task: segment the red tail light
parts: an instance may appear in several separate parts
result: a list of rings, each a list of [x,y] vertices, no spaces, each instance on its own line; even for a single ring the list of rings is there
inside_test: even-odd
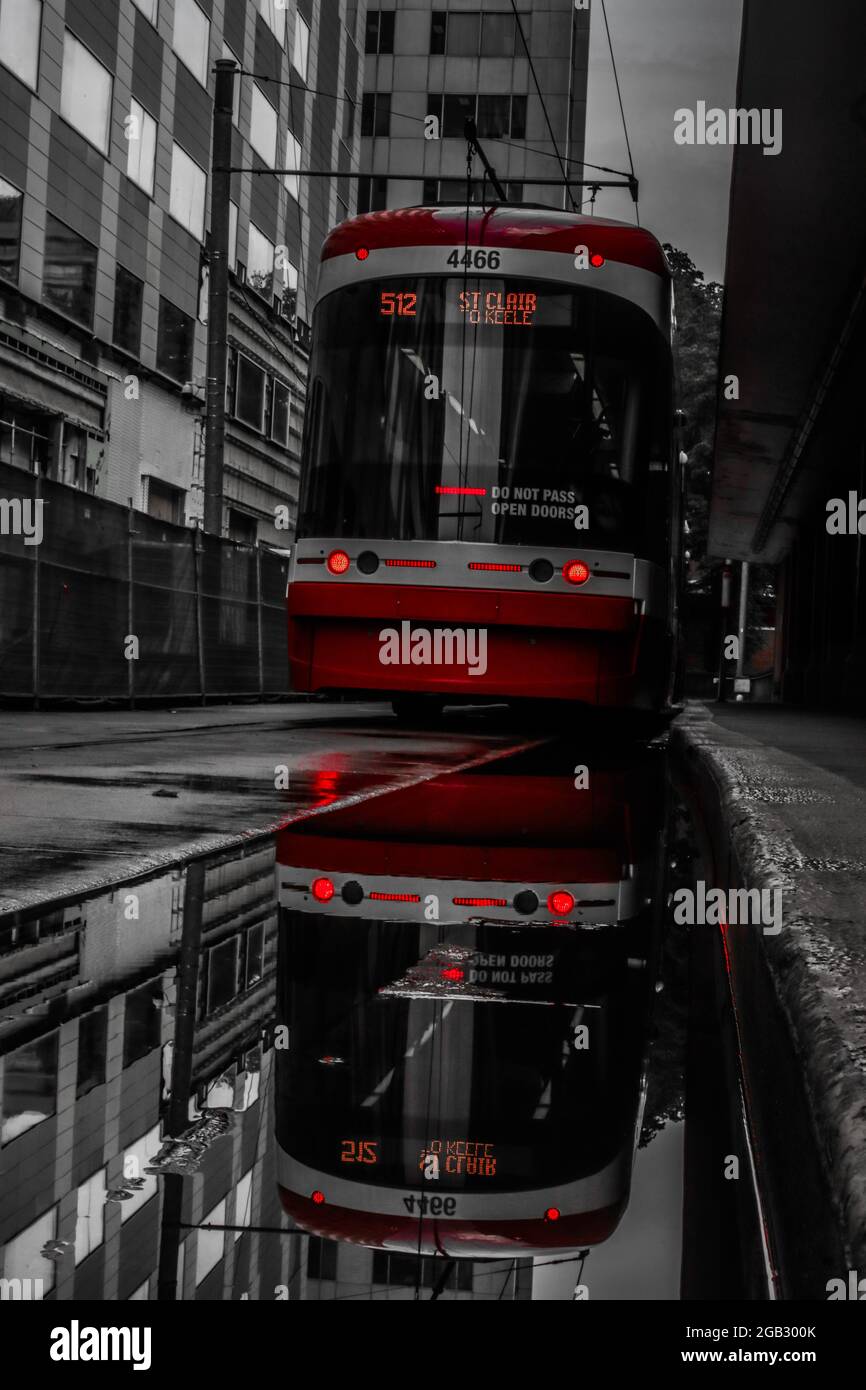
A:
[[[335,891],[333,882],[329,879],[324,877],[320,877],[315,879],[311,887],[312,896],[319,902],[326,902],[332,899]]]
[[[328,555],[327,562],[327,567],[330,572],[335,575],[339,575],[346,572],[350,563],[350,558],[346,552],[341,550],[335,550]]]
[[[433,560],[417,559],[390,558],[385,560],[386,567],[403,567],[426,568],[435,568],[437,563]]]
[[[355,253],[357,260],[363,261],[367,259],[369,255],[369,249],[365,247],[358,247]]]
[[[555,890],[548,897],[547,904],[549,911],[554,915],[559,917],[567,915],[574,908],[575,902],[572,894],[564,890]]]
[[[559,1220],[561,1214],[559,1209],[554,1207],[549,1207],[545,1212],[544,1219],[549,1222],[555,1222]]]
[[[311,1193],[311,1199],[314,1204],[321,1205],[325,1203],[325,1194],[320,1190],[316,1190]]]
[[[600,253],[592,253],[590,257],[590,262],[593,267],[598,268],[605,264],[605,257]]]
[[[442,969],[441,973],[442,977],[450,982],[461,982],[464,978],[464,971],[458,967],[453,966]]]
[[[445,486],[438,485],[434,488],[437,495],[482,496],[487,496],[487,488],[473,487]]]
[[[575,560],[567,562],[562,571],[563,577],[570,583],[578,585],[586,582],[590,576],[590,571],[588,566],[582,560]]]

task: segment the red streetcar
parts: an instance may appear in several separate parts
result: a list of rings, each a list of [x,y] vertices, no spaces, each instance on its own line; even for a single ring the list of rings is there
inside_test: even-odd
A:
[[[682,482],[672,439],[672,298],[669,268],[657,239],[641,228],[534,207],[411,207],[361,216],[339,225],[325,241],[315,310],[299,516],[288,590],[290,674],[296,690],[374,694],[407,711],[419,697],[433,703],[546,700],[663,713],[673,699]]]

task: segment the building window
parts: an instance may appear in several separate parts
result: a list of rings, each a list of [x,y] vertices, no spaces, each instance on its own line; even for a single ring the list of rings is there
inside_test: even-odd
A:
[[[307,1261],[307,1273],[309,1278],[320,1280],[335,1280],[337,1273],[337,1263],[338,1243],[319,1237],[311,1237],[309,1241]]]
[[[431,102],[436,103],[428,108],[434,112],[440,112],[441,132],[442,138],[463,138],[466,118],[475,119],[476,99],[474,94],[469,95],[447,94],[441,97],[431,97]]]
[[[127,164],[127,176],[152,197],[153,192],[157,130],[157,123],[134,97],[130,103],[130,112],[124,127],[128,143]]]
[[[198,240],[203,241],[204,233],[207,178],[205,171],[175,142],[172,147],[172,160],[169,210],[172,216]]]
[[[229,208],[229,238],[228,261],[230,270],[235,271],[237,263],[237,244],[239,209],[238,204],[230,199]]]
[[[252,1190],[252,1181],[253,1171],[251,1169],[239,1179],[236,1191],[235,1210],[233,1225],[240,1226],[249,1226],[251,1222]],[[238,1231],[234,1233],[235,1243],[240,1237],[242,1232]]]
[[[391,100],[390,92],[381,93],[365,92],[363,96],[362,111],[362,136],[390,136]]]
[[[430,54],[448,54],[452,56],[513,57],[517,44],[517,28],[514,12],[498,11],[486,13],[475,12],[465,14],[435,10],[431,14]],[[523,16],[524,32],[529,18],[528,14]]]
[[[274,442],[282,446],[288,446],[291,396],[288,386],[274,379],[272,391],[271,430],[271,437]]]
[[[125,1069],[159,1046],[161,1041],[162,979],[158,978],[127,993],[125,1003],[124,1026],[123,1065]]]
[[[250,545],[255,545],[257,538],[257,520],[252,516],[235,508],[230,508],[228,515],[228,538],[238,543]]]
[[[42,0],[0,0],[0,61],[24,83],[35,91],[38,77],[42,10]]]
[[[243,989],[249,989],[262,979],[264,943],[264,924],[260,923],[248,929],[246,933]]]
[[[77,1216],[75,1238],[75,1262],[76,1266],[102,1244],[104,1237],[104,1217],[106,1193],[106,1171],[103,1167],[79,1186],[77,1197]]]
[[[23,195],[17,188],[0,178],[0,277],[17,284],[19,264]]]
[[[155,27],[157,23],[158,13],[158,0],[132,0],[136,6]]]
[[[515,54],[517,43],[517,28],[514,12],[488,12],[482,15],[481,48],[481,57],[511,57]],[[523,28],[525,34],[529,16],[523,15]]]
[[[300,170],[302,166],[302,144],[290,130],[287,134],[286,159],[286,168]],[[284,184],[290,195],[296,202],[300,202],[300,179],[298,175],[284,175]]]
[[[46,1037],[40,1038],[6,1055],[0,1104],[0,1142],[6,1144],[55,1113],[58,1063],[58,1033],[54,1032]]]
[[[387,178],[378,176],[374,177],[366,176],[359,179],[358,200],[358,214],[387,209]]]
[[[298,268],[281,249],[280,262],[277,268],[281,270],[283,284],[282,289],[283,315],[290,319],[295,316],[297,308]]]
[[[478,95],[477,118],[478,135],[490,138],[499,138],[509,134],[511,122],[511,99],[509,95]]]
[[[91,328],[94,308],[97,248],[48,213],[46,225],[42,296],[44,302],[85,326]]]
[[[210,949],[208,953],[206,1011],[209,1015],[235,998],[238,992],[239,937],[234,935]],[[241,382],[244,367],[254,367],[245,358],[238,357],[238,395],[240,399],[242,389]],[[261,379],[261,413],[264,407],[264,373],[260,373]],[[249,403],[253,414],[254,399]]]
[[[235,417],[252,428],[261,432],[264,428],[265,397],[267,377],[265,372],[254,363],[242,355],[238,354],[234,413]]]
[[[461,95],[449,94],[428,94],[428,113],[436,115],[440,122],[442,138],[464,138],[464,126],[467,118],[476,120],[479,136],[498,138],[505,136],[522,140],[525,136],[526,122],[526,97],[506,94]]]
[[[284,46],[287,5],[286,0],[259,0],[259,10],[273,33],[281,44]]]
[[[185,493],[183,489],[174,486],[152,476],[147,477],[147,513],[161,521],[176,525],[184,525]]]
[[[40,1254],[47,1242],[55,1239],[57,1234],[57,1205],[40,1214],[37,1220],[10,1238],[5,1245],[3,1273],[6,1278],[37,1279],[42,1280],[42,1297],[55,1287],[56,1263]]]
[[[64,53],[61,86],[60,112],[63,118],[105,155],[108,155],[112,89],[112,75],[68,29],[64,36]]]
[[[113,340],[116,345],[136,357],[139,353],[142,315],[143,282],[118,264],[116,272],[113,330]]]
[[[275,255],[275,245],[251,222],[249,230],[247,267],[247,282],[252,289],[269,299],[272,295]]]
[[[234,79],[233,92],[233,123],[236,128],[240,128],[240,109],[241,79],[236,71]],[[223,43],[221,58],[234,61],[240,69],[241,65],[235,55],[227,44]]]
[[[208,55],[210,32],[210,21],[194,0],[175,0],[175,10],[172,46],[178,57],[203,86],[207,86]]]
[[[394,48],[394,34],[395,14],[393,10],[371,10],[367,12],[365,38],[365,54],[393,54]]]
[[[309,51],[310,29],[298,12],[296,19],[292,63],[304,82],[307,82]]]
[[[76,1097],[79,1099],[104,1082],[105,1078],[107,1032],[107,1009],[103,1006],[79,1017]]]
[[[477,56],[479,47],[480,16],[479,12],[463,14],[456,11],[448,14],[446,45],[446,53],[450,56]]]
[[[343,103],[342,139],[347,142],[351,141],[354,135],[355,123],[355,103],[347,92],[344,88]]]
[[[225,1248],[225,1232],[221,1230],[212,1230],[200,1229],[197,1236],[195,1281],[198,1286],[215,1267],[223,1257]],[[210,1225],[223,1226],[226,1222],[226,1202],[224,1198],[203,1218],[202,1227]]]
[[[194,340],[194,320],[161,296],[160,301],[156,362],[158,370],[183,384],[192,378]]]
[[[257,84],[253,84],[251,98],[250,143],[253,149],[269,168],[274,168],[276,164],[277,138],[277,111],[264,95]]]
[[[431,16],[430,50],[431,54],[445,54],[447,22],[447,12],[443,10],[433,10]]]

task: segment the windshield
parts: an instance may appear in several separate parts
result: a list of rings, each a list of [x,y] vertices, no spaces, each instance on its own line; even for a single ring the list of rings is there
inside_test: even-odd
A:
[[[600,291],[567,289],[541,281],[456,276],[367,281],[329,294],[316,309],[298,536],[441,540],[573,547],[576,538],[591,547],[655,555],[664,540],[664,521],[648,503],[647,477],[650,461],[667,461],[669,354],[652,322],[632,304]]]
[[[375,1184],[423,1186],[425,1160],[438,1154],[439,1191],[537,1188],[600,1171],[630,1144],[635,1122],[648,997],[644,976],[628,967],[629,943],[625,931],[572,933],[551,928],[542,932],[493,926],[438,927],[282,912],[278,971],[282,1020],[289,1024],[290,1049],[278,1052],[277,1130],[280,1144],[297,1160],[321,1172]],[[574,1028],[591,1023],[593,1046],[577,1048]]]

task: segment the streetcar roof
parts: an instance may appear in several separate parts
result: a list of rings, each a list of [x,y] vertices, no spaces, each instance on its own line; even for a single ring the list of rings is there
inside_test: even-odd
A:
[[[670,280],[670,269],[660,242],[647,230],[624,222],[566,212],[541,205],[497,204],[487,208],[450,203],[422,205],[363,214],[339,224],[327,237],[322,250],[322,262],[365,248],[369,250],[403,247],[441,247],[464,243],[473,246],[572,253],[578,243],[586,246],[590,254],[600,253],[608,260],[632,265]]]

